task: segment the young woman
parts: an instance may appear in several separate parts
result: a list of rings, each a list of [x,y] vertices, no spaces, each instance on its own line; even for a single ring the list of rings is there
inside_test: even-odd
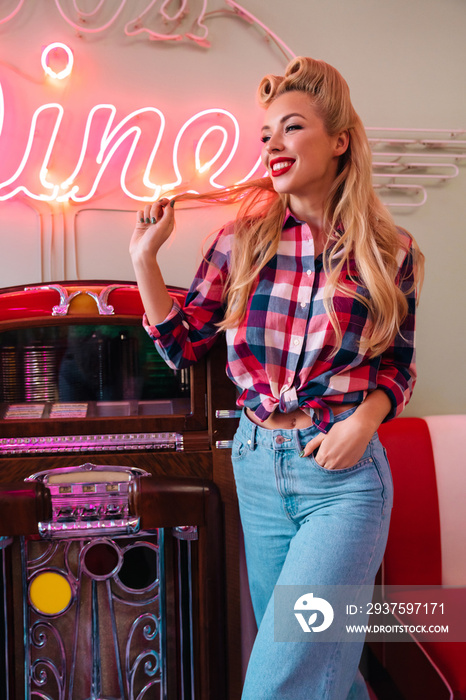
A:
[[[371,153],[363,126],[352,105],[347,84],[332,66],[310,58],[293,59],[283,77],[266,76],[258,91],[265,110],[262,156],[269,177],[203,199],[241,202],[237,220],[222,229],[203,261],[181,309],[169,296],[157,263],[157,253],[174,228],[174,200],[162,199],[139,212],[130,250],[146,313],[144,322],[160,353],[172,367],[182,367],[196,361],[213,343],[218,333],[225,330],[228,349],[227,373],[239,389],[238,405],[244,408],[233,446],[232,457],[244,534],[251,596],[259,629],[243,689],[243,700],[340,700],[369,698],[358,668],[362,643],[274,642],[273,590],[275,585],[372,585],[386,547],[393,492],[389,466],[376,432],[380,423],[399,414],[410,398],[416,376],[414,362],[414,319],[417,287],[422,273],[422,256],[411,236],[397,227],[373,191]]]

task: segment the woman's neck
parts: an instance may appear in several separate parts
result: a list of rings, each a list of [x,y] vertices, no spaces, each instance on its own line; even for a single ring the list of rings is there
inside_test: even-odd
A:
[[[323,225],[323,211],[321,207],[313,207],[306,203],[300,200],[290,201],[290,209],[295,217],[300,221],[307,223],[311,231],[314,241],[315,257],[322,253],[327,239],[327,235],[324,230]]]

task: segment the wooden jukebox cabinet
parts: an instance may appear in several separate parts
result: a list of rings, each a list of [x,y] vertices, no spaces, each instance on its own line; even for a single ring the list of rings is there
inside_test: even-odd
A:
[[[160,358],[140,323],[143,310],[136,286],[124,283],[79,282],[0,290],[0,697],[4,700],[235,700],[240,697],[241,671],[238,553],[239,522],[228,446],[236,426],[235,393],[225,374],[225,347],[220,339],[206,358],[187,370],[171,371]],[[172,289],[171,293],[183,297],[182,290]]]

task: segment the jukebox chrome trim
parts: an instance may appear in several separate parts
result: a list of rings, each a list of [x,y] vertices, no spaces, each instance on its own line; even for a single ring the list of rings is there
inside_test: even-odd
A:
[[[61,468],[37,473],[28,477],[25,481],[38,481],[44,484],[51,493],[52,520],[38,523],[39,534],[45,538],[66,538],[82,536],[91,537],[109,534],[135,534],[139,529],[140,520],[138,515],[131,512],[130,501],[132,487],[135,477],[149,476],[149,473],[141,469],[109,465],[97,465],[86,463],[79,466]]]
[[[32,437],[0,438],[0,455],[21,454],[48,454],[74,452],[98,452],[136,450],[170,450],[183,451],[183,435],[175,432],[167,432],[163,433],[132,433],[89,435],[65,435]]]
[[[233,440],[219,440],[221,441],[216,441],[215,444],[216,449],[231,449],[233,444]]]

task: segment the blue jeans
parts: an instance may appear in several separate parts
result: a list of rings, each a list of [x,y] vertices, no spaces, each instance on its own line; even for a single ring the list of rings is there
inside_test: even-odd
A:
[[[233,442],[232,457],[244,537],[250,592],[258,629],[243,688],[242,700],[367,700],[369,696],[363,679],[358,669],[363,644],[356,642],[274,642],[273,595],[274,585],[372,585],[381,562],[386,544],[393,497],[393,487],[389,465],[383,448],[376,433],[372,438],[361,460],[350,468],[329,471],[320,466],[313,457],[299,458],[299,452],[318,432],[314,425],[304,430],[267,430],[256,425],[243,413]],[[353,412],[354,408],[337,415],[336,420],[342,421]]]

